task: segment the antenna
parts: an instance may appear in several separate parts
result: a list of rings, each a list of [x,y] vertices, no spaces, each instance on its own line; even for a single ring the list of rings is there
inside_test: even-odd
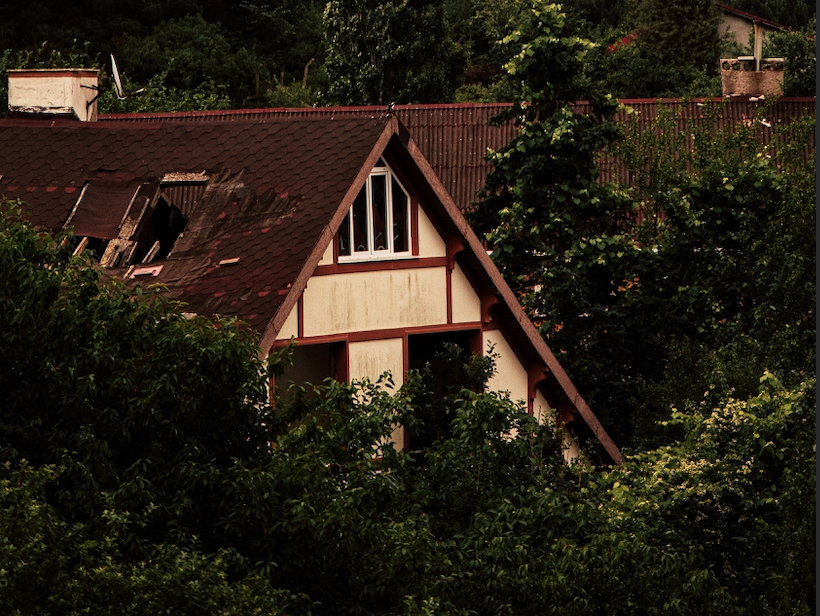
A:
[[[144,88],[135,91],[127,94],[124,91],[121,78],[117,64],[113,54],[110,54],[112,73],[113,83],[116,95],[119,100],[124,100],[129,97],[143,92]],[[97,86],[81,86],[97,90],[97,94],[91,100],[86,103],[86,108],[89,109],[93,104],[102,94],[104,89]]]
[[[126,96],[123,90],[122,83],[117,64],[113,54],[110,54],[111,63],[113,80],[114,80],[115,91],[117,98],[121,100],[125,100]]]

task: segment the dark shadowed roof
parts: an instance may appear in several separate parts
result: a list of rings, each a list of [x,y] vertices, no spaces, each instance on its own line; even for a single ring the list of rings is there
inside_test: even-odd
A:
[[[114,238],[138,187],[157,184],[164,176],[192,177],[203,172],[209,180],[181,238],[159,272],[153,270],[140,281],[169,285],[171,297],[184,298],[193,313],[239,316],[257,330],[264,331],[388,124],[383,118],[348,117],[268,118],[248,122],[179,123],[175,122],[95,123],[7,120],[0,123],[0,194],[26,201],[32,222],[40,228],[56,232],[70,219],[79,235]],[[128,280],[136,271],[116,271]],[[73,211],[81,194],[81,207]]]
[[[408,130],[459,208],[465,210],[475,199],[476,192],[483,186],[486,174],[491,168],[484,160],[488,148],[497,149],[506,144],[515,134],[515,127],[510,123],[502,127],[490,127],[487,121],[511,105],[507,103],[478,104],[472,103],[459,104],[395,105],[392,111]],[[362,106],[360,107],[291,108],[205,111],[195,112],[129,114],[107,114],[99,116],[99,122],[151,122],[156,120],[179,122],[245,121],[279,117],[300,118],[316,116],[339,118],[351,116],[364,117],[381,117],[386,111],[386,107]]]
[[[484,160],[488,149],[498,150],[516,135],[516,127],[510,122],[500,127],[489,127],[488,120],[509,107],[510,103],[458,103],[460,104],[396,105],[393,109],[394,115],[402,122],[461,211],[469,209],[492,167]],[[760,108],[767,106],[766,116],[770,123],[787,123],[801,116],[815,113],[816,98],[782,98],[773,104],[741,97],[725,100],[719,98],[684,101],[676,99],[623,99],[619,101],[636,113],[622,109],[616,115],[615,120],[623,125],[636,123],[639,130],[650,128],[661,106],[681,111],[677,129],[689,133],[688,125],[698,122],[703,113],[703,104],[721,104],[719,125],[732,125],[753,117]],[[315,116],[337,118],[350,116],[365,117],[380,117],[387,110],[383,107],[331,107],[327,108],[288,108],[162,113],[99,115],[99,121],[105,123],[134,122],[208,122],[265,120],[273,117],[302,118]],[[600,181],[605,182],[616,180],[629,185],[633,179],[622,159],[607,154],[599,161]],[[760,143],[769,143],[773,132],[761,124],[758,128]],[[808,158],[814,150],[814,138],[805,143],[804,157]],[[574,107],[577,112],[584,113],[590,108],[587,102],[578,102]]]

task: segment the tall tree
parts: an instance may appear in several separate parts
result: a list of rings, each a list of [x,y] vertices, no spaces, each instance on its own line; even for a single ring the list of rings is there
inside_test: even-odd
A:
[[[619,340],[616,348],[601,349],[616,339],[603,337],[603,332],[624,331],[618,307],[628,264],[641,255],[628,234],[632,205],[623,192],[597,184],[596,153],[621,135],[611,118],[618,105],[613,98],[596,94],[585,75],[586,57],[593,44],[573,33],[557,6],[535,1],[523,27],[503,40],[513,57],[507,65],[508,79],[518,91],[513,109],[498,120],[513,118],[520,131],[506,146],[487,156],[494,169],[488,174],[486,184],[470,219],[484,237],[495,261],[556,352],[568,354],[562,360],[610,430],[619,423],[595,391],[620,380],[616,373],[632,366],[631,350]],[[587,114],[574,113],[570,104],[583,99],[592,100],[592,111]],[[615,364],[608,362],[614,353],[620,356]]]
[[[710,73],[717,73],[720,44],[718,26],[720,19],[720,13],[713,0],[643,0],[637,9],[638,13],[639,40],[657,53],[664,61],[670,71],[682,66],[706,67]]]
[[[329,84],[324,97],[328,103],[343,105],[386,105],[390,103],[430,103],[451,101],[463,66],[463,61],[448,35],[444,20],[442,0],[330,0],[325,11],[327,53],[326,62]]]
[[[786,156],[790,147],[780,148],[780,166],[773,162],[771,149],[758,144],[756,123],[720,129],[715,125],[718,109],[704,109],[704,116],[681,133],[674,119],[659,120],[637,147],[632,139],[622,151],[640,182],[628,189],[598,184],[595,152],[615,144],[619,133],[605,114],[614,101],[595,97],[584,77],[584,57],[591,44],[573,35],[556,7],[535,7],[531,23],[504,40],[517,52],[506,68],[519,89],[519,99],[510,112],[520,132],[508,145],[488,157],[493,166],[471,219],[483,234],[492,256],[551,345],[600,418],[620,445],[654,446],[668,438],[655,422],[668,419],[671,405],[712,390],[715,404],[735,390],[737,396],[753,395],[760,372],[768,368],[790,385],[813,364],[811,308],[813,259],[807,256],[814,189],[814,162]],[[814,125],[779,127],[785,141],[804,145]],[[574,115],[568,102],[590,97],[594,110],[587,116]]]

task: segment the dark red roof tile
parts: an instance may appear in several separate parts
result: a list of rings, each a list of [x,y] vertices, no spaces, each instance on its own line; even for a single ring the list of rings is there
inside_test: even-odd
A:
[[[386,120],[351,116],[341,117],[268,118],[263,122],[234,122],[70,123],[57,125],[9,120],[0,121],[0,173],[3,193],[24,198],[33,224],[54,232],[65,225],[83,186],[116,182],[155,182],[168,172],[206,173],[211,179],[191,214],[187,226],[160,273],[149,280],[139,279],[139,284],[165,284],[171,297],[188,303],[186,310],[204,314],[230,314],[249,322],[252,327],[263,331],[285,297],[271,290],[289,289],[386,126]],[[107,222],[122,217],[123,210],[105,210]],[[238,258],[239,262],[219,268],[218,261]],[[112,273],[126,274],[124,268]]]

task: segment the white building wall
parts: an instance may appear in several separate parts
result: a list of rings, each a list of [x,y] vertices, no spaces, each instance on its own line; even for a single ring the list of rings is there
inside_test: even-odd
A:
[[[349,344],[348,349],[350,377],[351,381],[368,379],[375,383],[386,370],[390,372],[394,383],[391,389],[386,382],[381,386],[391,393],[395,393],[404,382],[403,365],[404,348],[402,338],[389,339],[355,342]],[[400,426],[396,425],[389,439],[397,449],[402,449],[404,442],[404,429]]]
[[[294,307],[277,335],[277,340],[289,340],[293,337],[298,337],[298,311],[297,307]]]
[[[454,323],[471,322],[477,322],[481,320],[481,300],[474,290],[460,266],[456,263],[454,268],[451,273],[452,305],[452,319]]]
[[[483,338],[483,354],[488,355],[489,345],[493,345],[493,353],[497,355],[496,360],[496,372],[487,384],[492,391],[508,391],[512,400],[516,402],[522,401],[526,405],[528,401],[528,372],[521,364],[501,332],[497,330],[484,331]]]
[[[389,371],[392,375],[396,390],[403,384],[403,338],[391,338],[378,340],[355,342],[350,343],[348,347],[349,368],[350,381],[368,379],[375,383],[384,372]]]
[[[304,293],[304,336],[317,336],[351,332],[401,328],[443,324],[447,322],[446,273],[445,267],[348,273],[312,277]]]
[[[446,244],[423,209],[419,206],[418,211],[419,250],[419,257],[442,257],[446,256]]]

